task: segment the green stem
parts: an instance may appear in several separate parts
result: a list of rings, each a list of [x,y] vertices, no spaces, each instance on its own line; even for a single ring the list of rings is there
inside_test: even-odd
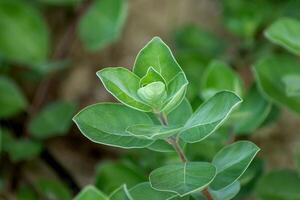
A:
[[[172,145],[178,155],[180,159],[183,163],[188,162],[188,160],[183,150],[178,143],[176,137],[169,137],[167,140],[168,143]],[[167,116],[163,113],[159,113],[157,114],[159,121],[160,121],[162,125],[167,126],[168,124]],[[202,193],[205,197],[208,200],[213,200],[213,199],[208,189],[209,188],[205,188],[202,192]]]

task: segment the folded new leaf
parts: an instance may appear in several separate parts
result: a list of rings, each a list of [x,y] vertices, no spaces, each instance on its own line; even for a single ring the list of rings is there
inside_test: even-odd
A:
[[[191,143],[198,142],[204,139],[214,132],[227,118],[234,108],[242,102],[242,99],[233,92],[226,91],[222,91],[217,93],[212,97],[202,104],[195,112],[187,121],[184,126],[180,134],[180,138],[186,142]]]
[[[97,72],[98,76],[107,90],[117,99],[124,104],[132,108],[145,112],[157,112],[161,111],[168,113],[178,106],[185,96],[186,89],[188,82],[184,73],[178,64],[168,46],[158,37],[154,37],[139,53],[136,59],[132,72],[124,68],[117,67],[111,68],[106,68]]]
[[[149,178],[151,186],[155,189],[161,191],[173,192],[181,196],[184,196],[191,193],[196,191],[200,191],[209,185],[213,180],[216,174],[216,168],[212,164],[205,162],[185,162],[187,163],[173,164],[169,165],[158,168],[151,172]]]

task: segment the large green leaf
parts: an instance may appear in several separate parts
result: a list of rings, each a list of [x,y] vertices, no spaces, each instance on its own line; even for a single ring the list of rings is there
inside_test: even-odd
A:
[[[234,198],[238,193],[240,190],[240,183],[237,181],[234,182],[234,183],[226,187],[219,190],[215,190],[209,189],[210,193],[212,196],[214,200],[230,200]]]
[[[204,162],[188,162],[184,163],[178,164],[173,164],[161,167],[152,171],[149,177],[150,182],[152,187],[157,190],[161,191],[165,191],[177,193],[178,195],[183,196],[191,193],[195,191],[200,191],[206,187],[211,183],[214,178],[216,174],[216,169],[212,164]]]
[[[271,110],[271,103],[264,98],[257,89],[258,88],[254,85],[253,85],[248,92],[245,97],[244,100],[238,110],[232,124],[234,127],[234,132],[238,134],[250,134],[262,124],[267,117]]]
[[[281,18],[274,22],[265,32],[266,37],[271,41],[298,55],[300,55],[300,42],[299,38],[300,32],[300,21],[296,19],[290,18]]]
[[[108,200],[108,197],[105,195],[99,190],[95,187],[91,185],[89,185],[85,187],[73,200],[97,200],[95,199],[100,200]]]
[[[42,178],[39,178],[35,184],[36,190],[46,198],[44,199],[63,200],[71,200],[71,191],[64,182],[62,182],[58,180]]]
[[[201,93],[204,98],[207,99],[211,97],[216,93],[223,90],[226,90],[234,92],[240,96],[242,95],[243,85],[241,80],[238,74],[237,74],[225,63],[221,61],[216,61],[211,62],[205,72],[201,80]]]
[[[48,30],[44,21],[40,13],[33,7],[28,3],[24,1],[12,0],[0,0],[0,55],[7,59],[11,61],[25,64],[29,65],[33,65],[40,64],[46,61],[48,54],[49,43],[49,39]]]
[[[29,127],[30,134],[36,138],[41,139],[46,139],[53,136],[62,135],[66,134],[71,124],[72,120],[72,116],[74,115],[76,106],[75,107],[74,103],[63,101],[57,101],[49,104],[40,111],[29,123]]]
[[[146,181],[146,179],[144,176],[144,172],[136,166],[131,163],[123,161],[118,160],[116,161],[104,161],[97,165],[96,170],[96,179],[95,183],[96,187],[100,189],[102,191],[108,194],[110,193],[121,185],[125,184],[129,187],[131,187],[141,182]]]
[[[231,92],[227,91],[223,91],[216,94],[200,106],[195,112],[187,121],[184,126],[183,130],[180,134],[180,138],[181,138],[186,142],[192,143],[201,141],[207,137],[215,131],[227,118],[234,108],[242,102],[241,98],[235,94]]]
[[[212,163],[217,169],[217,174],[214,180],[210,185],[211,189],[215,190],[219,190],[228,186],[232,184],[243,174],[250,164],[260,149],[253,143],[248,141],[239,141],[225,147],[218,152],[213,159]]]
[[[83,16],[81,17],[78,28],[79,35],[84,44],[87,49],[92,50],[96,50],[102,48],[108,44],[118,39],[120,35],[121,31],[126,19],[127,13],[127,9],[128,5],[126,0],[95,0]]]
[[[137,92],[140,86],[139,84],[140,80],[140,78],[131,72],[127,69],[119,67],[114,67],[112,68],[106,68],[101,70],[97,72],[97,75],[100,79],[107,90],[117,99],[124,104],[132,108],[134,108],[138,110],[147,112],[151,111],[151,107],[143,102],[138,95]]]
[[[256,193],[260,200],[300,200],[300,178],[298,174],[294,171],[290,170],[278,170],[270,172],[261,178],[257,184],[256,189]]]
[[[266,57],[260,60],[254,67],[254,71],[256,79],[259,84],[261,91],[269,98],[277,103],[287,106],[291,110],[300,113],[300,96],[290,96],[286,94],[286,85],[283,80],[287,75],[295,75],[300,76],[300,65],[298,61],[294,57],[279,55],[275,56],[277,57],[273,56]]]
[[[20,89],[12,80],[6,77],[2,76],[0,76],[0,118],[5,118],[10,117],[25,109],[26,105],[27,107],[27,102]]]
[[[111,146],[126,148],[142,148],[148,146],[153,142],[152,140],[140,139],[133,136],[126,132],[127,127],[132,126],[138,124],[153,124],[153,123],[149,116],[145,113],[140,112],[120,104],[108,103],[99,103],[87,107],[79,112],[73,119],[82,133],[84,135],[92,141],[96,143],[105,144]]]

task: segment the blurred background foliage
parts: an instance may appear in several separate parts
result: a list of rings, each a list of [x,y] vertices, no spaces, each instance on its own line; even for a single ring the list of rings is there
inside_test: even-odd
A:
[[[242,139],[250,139],[257,143],[262,151],[241,179],[241,189],[236,199],[285,200],[300,200],[300,133],[300,60],[300,0],[255,0],[251,1],[235,0],[166,0],[162,1],[130,0],[0,0],[0,136],[1,141],[0,174],[0,199],[34,200],[39,199],[64,200],[72,199],[85,185],[92,184],[107,195],[124,183],[130,188],[142,181],[146,181],[148,173],[159,166],[177,161],[176,155],[171,152],[161,154],[150,150],[126,151],[94,144],[84,138],[72,124],[72,116],[82,107],[100,101],[113,101],[112,97],[105,91],[95,75],[96,71],[105,66],[132,66],[137,52],[154,35],[160,35],[174,50],[178,61],[186,73],[190,83],[187,96],[195,108],[219,90],[233,90],[245,100],[225,125],[207,140],[185,146],[185,150],[191,159],[211,160],[213,155],[226,144]]]

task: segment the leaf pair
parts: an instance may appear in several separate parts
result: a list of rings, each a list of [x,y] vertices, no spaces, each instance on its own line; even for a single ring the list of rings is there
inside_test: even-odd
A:
[[[239,188],[236,182],[245,171],[259,150],[257,146],[251,142],[244,141],[240,141],[225,147],[218,152],[211,163],[203,162],[187,162],[185,163],[168,165],[157,169],[152,172],[149,177],[151,185],[155,190],[173,192],[181,196],[184,196],[192,193],[196,191],[200,191],[207,187],[217,195],[222,195],[221,191],[229,190],[236,191],[229,187]]]
[[[173,111],[169,115],[169,126],[158,125],[147,113],[140,112],[120,104],[106,103],[95,104],[84,109],[77,114],[73,119],[83,134],[91,140],[97,143],[126,148],[141,148],[149,146],[159,139],[165,139],[173,135],[178,134],[183,141],[192,143],[203,140],[211,134],[222,124],[229,114],[241,101],[241,99],[233,93],[224,91],[218,93],[206,102],[192,115],[189,104],[185,101],[184,101]],[[183,112],[186,116],[181,117]]]
[[[122,103],[134,109],[145,112],[157,111],[156,112],[162,111],[168,113],[174,109],[181,102],[184,97],[188,82],[182,70],[173,56],[168,46],[158,37],[154,37],[139,53],[135,61],[133,72],[121,67],[106,68],[97,72],[98,77],[99,77],[107,90]]]

